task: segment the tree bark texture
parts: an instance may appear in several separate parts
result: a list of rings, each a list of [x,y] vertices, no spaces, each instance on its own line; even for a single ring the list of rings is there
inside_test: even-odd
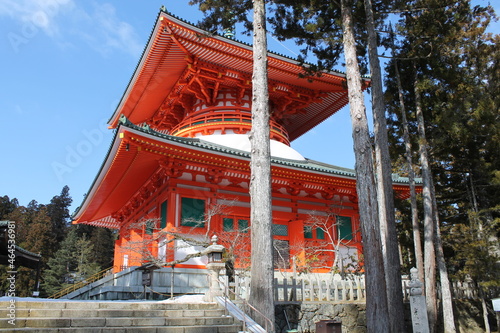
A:
[[[398,86],[398,93],[400,105],[402,125],[403,129],[403,138],[405,146],[405,157],[407,162],[410,191],[410,199],[412,222],[413,239],[415,255],[416,267],[418,271],[418,276],[420,281],[424,281],[424,271],[423,254],[419,222],[418,214],[416,189],[415,182],[415,173],[413,169],[412,147],[410,139],[407,116],[406,115],[406,110],[403,95],[403,90],[399,73],[399,70],[396,59],[394,62],[396,81]]]
[[[250,303],[274,323],[273,282],[274,275],[272,235],[271,180],[269,112],[268,93],[267,60],[267,47],[265,19],[265,5],[264,0],[253,0],[254,19],[253,26],[254,31],[253,42],[252,114],[252,129],[250,134],[251,150],[251,178],[250,183],[251,217],[251,268]],[[254,318],[262,327],[266,327],[266,321],[260,316],[254,314]]]
[[[387,299],[391,332],[405,332],[405,327],[404,321],[400,320],[404,315],[403,299],[399,250],[394,211],[394,202],[392,184],[392,167],[389,154],[387,128],[381,71],[377,49],[377,37],[374,20],[371,0],[364,0],[365,11],[367,18],[368,46],[370,63],[372,94],[372,103],[374,123],[375,149],[375,166],[377,190],[378,211],[387,291]]]
[[[435,246],[437,265],[440,279],[441,291],[441,296],[443,319],[444,333],[456,333],[452,301],[452,294],[444,254],[440,230],[439,217],[435,189],[433,180],[431,178],[431,192],[433,207],[433,213],[435,229]]]
[[[419,150],[423,181],[423,188],[422,193],[423,197],[424,219],[424,252],[425,290],[427,307],[429,322],[429,326],[431,333],[436,332],[437,316],[436,268],[435,245],[434,247],[435,234],[431,188],[432,184],[432,177],[428,157],[428,151],[425,130],[425,126],[422,108],[422,105],[417,74],[415,74],[415,91],[416,109],[419,138]]]
[[[346,64],[346,72],[350,109],[356,166],[358,203],[365,258],[364,264],[366,275],[366,287],[367,297],[366,306],[367,326],[368,332],[389,332],[389,323],[387,303],[387,293],[382,254],[382,247],[380,237],[380,228],[378,220],[377,199],[373,168],[372,150],[361,84],[361,77],[357,59],[352,17],[352,6],[350,0],[341,0],[343,36]]]

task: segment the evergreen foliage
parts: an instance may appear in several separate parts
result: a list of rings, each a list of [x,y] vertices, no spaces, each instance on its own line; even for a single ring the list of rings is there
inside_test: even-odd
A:
[[[420,92],[430,166],[436,193],[439,218],[432,217],[438,223],[436,232],[442,229],[445,256],[452,279],[472,278],[484,286],[498,285],[499,272],[500,170],[500,82],[500,36],[488,34],[485,29],[496,16],[490,6],[473,6],[469,0],[449,1],[437,0],[391,1],[373,1],[373,8],[380,43],[395,56],[386,63],[386,99],[394,171],[404,175],[408,170],[405,159],[405,146],[401,124],[400,105],[394,67],[396,61],[399,68],[403,87],[403,100],[406,105],[410,139],[413,149],[413,161],[419,161],[421,143],[417,129],[415,90]],[[269,18],[274,34],[279,40],[294,39],[302,49],[299,59],[304,62],[314,56],[318,62],[307,67],[309,75],[316,75],[318,69],[331,70],[342,58],[344,49],[340,2],[305,0],[288,1],[274,0],[267,3],[271,14]],[[358,59],[362,70],[367,71],[367,30],[363,2],[351,2]],[[242,5],[243,1],[200,1],[193,1],[208,14],[203,24],[212,29],[224,27],[220,14],[234,6]],[[410,219],[411,215],[408,206],[398,206],[399,236],[407,257],[413,255],[411,228],[415,226]],[[404,261],[407,269],[416,265],[413,259]],[[414,164],[411,168],[419,174],[421,166]],[[388,22],[395,23],[394,34]],[[425,229],[429,231],[435,227],[428,224]],[[238,15],[234,20],[247,19]],[[439,234],[433,233],[437,243]]]
[[[500,62],[499,36],[486,33],[486,26],[496,17],[491,7],[474,6],[468,1],[459,1],[448,4],[436,1],[431,4],[416,1],[405,4],[406,8],[428,8],[417,12],[407,12],[396,27],[396,59],[392,59],[387,65],[386,94],[391,120],[392,152],[395,159],[402,155],[402,137],[400,125],[400,117],[393,63],[397,61],[401,73],[412,138],[417,138],[414,117],[414,76],[418,73],[426,126],[427,139],[430,149],[430,155],[436,188],[445,252],[452,278],[457,279],[471,278],[483,285],[499,284],[498,253],[500,186],[496,179],[500,165],[500,99],[498,95],[499,88]]]
[[[60,248],[53,257],[49,259],[44,276],[43,288],[47,295],[51,295],[73,283],[79,282],[90,276],[99,272],[100,268],[98,264],[92,261],[92,254],[94,250],[93,244],[86,235],[78,236],[77,226],[72,226],[68,232],[66,237],[62,243]]]
[[[52,198],[50,204],[47,205],[47,213],[51,220],[52,229],[57,243],[59,244],[64,239],[67,227],[70,219],[69,208],[72,202],[72,199],[69,195],[69,186],[64,186],[61,192],[61,194]]]
[[[113,230],[83,225],[73,226],[69,223],[70,219],[69,209],[72,199],[69,193],[69,188],[65,185],[59,195],[53,197],[49,204],[45,205],[33,200],[25,207],[19,205],[17,199],[11,199],[6,195],[0,198],[0,219],[14,221],[16,226],[16,244],[24,249],[41,255],[41,291],[40,296],[49,296],[68,284],[76,282],[94,274],[103,269],[109,268],[113,263],[114,235]],[[36,270],[18,266],[16,280],[16,294],[21,297],[32,296],[32,292],[35,290]],[[7,266],[0,265],[0,293],[8,289],[6,282]]]
[[[4,197],[0,197],[0,220],[3,220],[19,206],[18,202],[15,198],[11,200],[7,195],[2,196]]]
[[[500,93],[500,36],[487,33],[486,28],[495,15],[490,6],[472,6],[471,1],[414,0],[403,2],[374,1],[375,20],[379,27],[388,17],[384,13],[391,11],[397,14],[390,19],[397,20],[393,34],[386,34],[381,43],[394,51],[394,56],[386,65],[386,100],[394,171],[404,174],[408,170],[404,159],[404,147],[398,91],[393,64],[397,62],[400,72],[412,143],[414,148],[414,160],[418,161],[418,140],[415,104],[415,84],[422,93],[422,101],[430,159],[435,184],[446,258],[452,280],[474,279],[490,297],[498,297],[500,248],[497,241],[500,236]],[[16,241],[19,246],[42,255],[42,295],[48,295],[99,270],[112,266],[114,234],[111,230],[86,226],[70,226],[69,206],[73,203],[66,185],[48,204],[40,204],[34,200],[25,207],[6,195],[0,198],[0,219],[16,221]],[[269,1],[270,14],[269,21],[277,38],[281,40],[293,38],[302,49],[299,60],[306,61],[312,56],[318,60],[308,68],[311,76],[321,69],[330,70],[341,61],[344,50],[340,7],[338,2],[310,0]],[[247,33],[252,30],[248,12],[252,7],[251,0],[191,0],[207,15],[201,27],[210,31],[222,31],[242,21]],[[397,218],[400,244],[403,248],[405,271],[414,265],[410,215],[408,202],[399,202]],[[358,58],[363,73],[367,73],[365,11],[363,2],[354,2],[353,13]],[[20,267],[16,284],[19,296],[30,296],[34,286],[34,271]],[[5,290],[6,267],[0,267],[1,289]],[[413,170],[420,171],[417,164]]]

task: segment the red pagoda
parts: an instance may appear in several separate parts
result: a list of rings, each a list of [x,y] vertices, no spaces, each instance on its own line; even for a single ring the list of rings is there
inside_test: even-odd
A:
[[[251,102],[252,46],[218,35],[212,35],[161,10],[139,63],[120,102],[109,123],[115,134],[107,156],[86,197],[74,216],[74,222],[115,229],[119,235],[115,245],[114,267],[115,273],[125,267],[145,265],[150,260],[133,249],[133,244],[141,244],[151,253],[167,262],[178,259],[195,250],[181,239],[169,241],[169,236],[154,238],[155,234],[167,230],[192,238],[217,235],[223,245],[237,252],[236,265],[244,266],[249,253],[250,198],[249,193],[250,160],[248,135],[251,128]],[[307,159],[290,147],[290,142],[307,132],[345,106],[348,102],[345,74],[327,71],[320,76],[298,78],[303,69],[297,61],[280,55],[269,53],[268,65],[271,120],[273,235],[275,241],[277,265],[284,269],[306,265],[320,270],[339,266],[339,258],[354,261],[362,252],[354,171]],[[393,189],[402,197],[408,196],[408,180],[396,178]],[[205,268],[203,258],[194,258],[175,266],[186,268]]]

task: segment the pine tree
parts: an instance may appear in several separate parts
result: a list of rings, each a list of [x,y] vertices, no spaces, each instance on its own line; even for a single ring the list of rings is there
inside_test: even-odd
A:
[[[386,110],[382,82],[382,73],[378,53],[378,39],[372,2],[371,0],[364,0],[367,26],[369,63],[372,80],[372,104],[374,123],[375,179],[376,177],[378,210],[386,282],[389,319],[391,332],[405,332],[405,323],[399,319],[404,316],[403,297],[399,253],[399,249],[394,210],[394,201],[392,185],[392,169],[389,151],[386,116]]]
[[[409,110],[413,119],[416,110],[420,111],[421,132],[425,131],[425,137],[428,147],[428,167],[424,168],[427,174],[427,189],[424,196],[427,200],[427,222],[428,246],[437,245],[441,283],[446,282],[446,271],[442,267],[444,262],[439,245],[439,229],[444,227],[444,253],[455,255],[450,249],[450,244],[460,241],[460,248],[464,251],[468,244],[457,239],[455,230],[461,225],[474,225],[468,214],[479,201],[483,208],[485,225],[490,225],[494,218],[491,208],[498,204],[498,186],[493,185],[492,178],[497,167],[490,168],[495,160],[498,166],[498,121],[499,107],[497,93],[493,93],[492,87],[498,88],[498,47],[494,41],[494,37],[484,33],[484,29],[493,15],[491,8],[478,6],[472,7],[469,1],[459,1],[452,3],[445,3],[441,1],[425,2],[416,1],[405,6],[423,9],[411,12],[407,11],[398,29],[403,35],[400,39],[398,57],[412,61],[400,61],[403,80],[404,98],[410,102],[405,105],[416,105],[415,98],[420,98],[420,109]],[[443,303],[445,318],[445,330],[453,333],[454,327],[447,310],[451,311],[451,306]],[[461,270],[461,265],[449,267],[452,274]],[[389,75],[388,84],[389,90],[396,86]],[[432,196],[434,186],[436,195],[433,201]],[[480,225],[472,228],[476,230],[482,229]],[[477,265],[478,270],[488,266]],[[411,80],[417,74],[419,80]],[[438,26],[431,22],[442,22]],[[400,136],[394,131],[395,139]],[[412,93],[416,88],[419,93]],[[433,277],[426,276],[426,281]],[[437,205],[439,213],[434,210]],[[430,173],[435,176],[429,179]]]
[[[89,261],[97,264],[101,270],[108,268],[113,266],[114,252],[114,243],[115,239],[113,231],[109,229],[99,227],[95,227],[90,234],[90,241],[93,246],[93,251],[89,255]]]
[[[50,218],[48,215],[47,207],[42,206],[34,215],[31,221],[29,221],[29,226],[24,243],[23,244],[24,248],[32,252],[41,254],[43,263],[47,263],[48,259],[54,254],[53,250],[55,246],[56,241],[53,236],[50,222]],[[32,214],[29,211],[28,214]]]
[[[199,4],[201,10],[207,14],[201,27],[210,30],[217,28],[228,29],[236,22],[244,22],[248,31],[253,30],[253,59],[252,90],[252,129],[249,136],[251,147],[251,160],[250,164],[251,174],[250,188],[251,206],[251,270],[250,303],[262,314],[271,320],[271,327],[274,323],[273,280],[274,276],[273,255],[273,243],[271,227],[272,223],[271,191],[270,134],[269,122],[270,116],[269,106],[267,68],[267,45],[266,12],[264,0],[243,1],[190,1],[191,4]],[[264,327],[270,327],[261,314],[254,319]],[[249,20],[246,13],[248,9],[253,9],[253,20]]]
[[[47,212],[51,219],[52,232],[53,232],[57,245],[58,244],[63,241],[69,221],[70,217],[69,208],[72,202],[72,198],[69,194],[69,186],[64,186],[59,196],[54,196],[51,200],[50,204],[47,205]]]
[[[70,229],[60,247],[53,257],[49,259],[47,264],[48,268],[44,271],[42,287],[46,295],[49,296],[55,293],[69,285],[83,280],[87,277],[99,272],[99,266],[90,259],[93,248],[91,241],[84,235],[80,237],[78,235],[77,227],[73,225]]]
[[[74,256],[77,245],[76,245],[78,238],[76,233],[76,229],[72,229],[67,235],[57,252],[48,261],[46,270],[44,270],[42,287],[47,296],[49,296],[57,292],[67,286],[70,281],[69,277],[69,273],[75,269],[75,263]]]
[[[18,200],[15,198],[11,199],[6,195],[2,196],[4,197],[0,197],[0,220],[3,220],[19,206]]]

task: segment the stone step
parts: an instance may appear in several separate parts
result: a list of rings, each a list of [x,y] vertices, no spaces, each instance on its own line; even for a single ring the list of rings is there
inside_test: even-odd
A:
[[[0,331],[21,332],[107,332],[114,333],[151,332],[158,333],[162,332],[183,333],[235,333],[241,331],[242,324],[232,317],[226,315],[226,311],[216,303],[184,303],[140,301],[37,301],[18,299],[13,303],[7,301],[0,301]],[[12,315],[15,315],[15,325],[12,325]]]
[[[179,309],[153,310],[145,309],[90,309],[56,309],[34,308],[30,309],[22,308],[16,308],[15,312],[16,316],[25,318],[32,317],[74,318],[105,317],[167,317],[171,318],[182,317],[219,317],[225,314],[224,309],[197,309],[193,310]],[[0,308],[0,318],[6,318],[11,311],[4,308]]]
[[[42,302],[34,301],[17,301],[14,303],[16,309],[78,309],[82,310],[85,309],[130,309],[165,310],[170,309],[175,310],[184,309],[188,310],[205,309],[216,309],[220,307],[215,303],[180,303],[158,302],[136,302],[114,301],[104,301],[100,302],[96,301],[49,301]],[[5,301],[0,301],[0,309],[7,309],[11,304]]]
[[[232,325],[235,320],[231,317],[186,317],[182,318],[150,317],[118,317],[104,318],[100,317],[94,318],[23,318],[17,317],[15,323],[17,328],[27,327],[38,328],[47,328],[52,327],[56,328],[73,327],[124,327],[147,326],[205,326]],[[4,329],[11,328],[10,319],[2,319],[0,321],[0,329]]]
[[[47,333],[49,332],[54,333],[58,332],[65,333],[65,332],[70,333],[236,333],[241,332],[241,325],[233,324],[234,325],[218,326],[188,326],[166,327],[134,326],[136,327],[97,327],[79,328],[75,327],[57,328],[13,328],[9,329],[9,332],[28,332],[35,333],[33,332]]]

